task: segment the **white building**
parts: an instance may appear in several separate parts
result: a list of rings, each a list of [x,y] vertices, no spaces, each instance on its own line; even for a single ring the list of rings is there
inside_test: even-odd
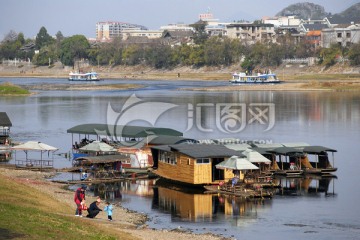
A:
[[[147,28],[143,26],[135,24],[128,23],[122,22],[106,21],[108,22],[98,22],[96,25],[96,39],[100,41],[112,39],[116,37],[121,36],[122,31],[125,29],[147,30]]]
[[[275,28],[277,28],[283,26],[295,26],[300,24],[301,23],[301,19],[296,18],[296,16],[280,16],[278,17],[264,17],[262,18],[262,22],[265,24],[273,24]]]
[[[360,25],[355,24],[357,25],[351,25],[347,27],[341,27],[341,26],[333,28],[323,29],[321,35],[321,43],[322,47],[326,48],[330,48],[331,44],[335,44],[335,43],[343,47],[348,47],[355,43],[360,43]]]
[[[126,40],[127,39],[130,37],[146,37],[150,39],[153,39],[162,37],[163,31],[164,30],[150,30],[132,29],[124,29],[122,32],[122,39]]]

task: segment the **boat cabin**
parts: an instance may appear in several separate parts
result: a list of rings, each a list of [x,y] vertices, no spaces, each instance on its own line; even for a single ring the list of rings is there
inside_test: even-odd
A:
[[[302,160],[302,168],[304,168],[306,172],[307,171],[316,171],[316,173],[321,173],[322,175],[331,173],[337,171],[337,169],[334,165],[334,153],[338,151],[337,150],[321,146],[308,146],[303,148],[303,150],[306,155],[305,156]],[[330,163],[328,153],[332,153],[332,164]]]

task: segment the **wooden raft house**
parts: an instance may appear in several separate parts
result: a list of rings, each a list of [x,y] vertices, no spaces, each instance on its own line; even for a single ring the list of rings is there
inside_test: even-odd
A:
[[[179,144],[177,145],[173,145],[155,146],[151,147],[154,164],[154,173],[163,178],[181,183],[200,186],[212,184],[219,184],[220,182],[227,181],[233,177],[233,172],[231,171],[216,168],[215,165],[234,155],[239,155],[240,153],[221,145],[191,144]]]
[[[10,133],[10,129],[12,126],[12,124],[6,112],[0,112],[0,161],[8,161],[11,157],[11,151],[9,148],[9,147],[11,144]]]

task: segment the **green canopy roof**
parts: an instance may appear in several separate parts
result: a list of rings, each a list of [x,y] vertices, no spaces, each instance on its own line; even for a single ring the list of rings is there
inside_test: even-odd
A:
[[[81,124],[83,125],[78,125],[67,130],[67,133],[87,134],[90,135],[100,135],[104,134],[110,137],[128,137],[133,138],[146,137],[152,135],[159,135],[178,136],[182,136],[182,133],[173,129],[167,128],[148,127],[140,126],[119,125],[97,124]]]

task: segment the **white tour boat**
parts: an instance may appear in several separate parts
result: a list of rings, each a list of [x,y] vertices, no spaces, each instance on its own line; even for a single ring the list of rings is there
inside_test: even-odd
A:
[[[69,80],[72,81],[98,81],[100,80],[99,75],[95,72],[91,71],[93,72],[82,73],[76,72],[70,72],[69,75]]]

